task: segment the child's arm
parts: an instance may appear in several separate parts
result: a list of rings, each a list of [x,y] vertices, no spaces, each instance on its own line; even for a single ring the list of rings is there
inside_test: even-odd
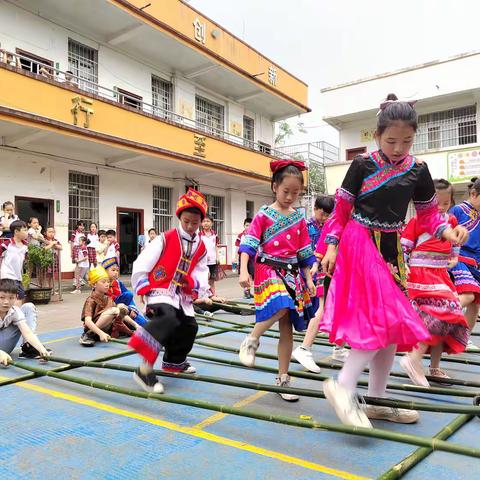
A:
[[[11,360],[12,362],[10,355],[5,352],[1,350],[0,351],[0,365],[5,365],[6,367]]]
[[[96,325],[92,320],[92,316],[86,316],[84,320],[85,324],[86,327],[93,332],[99,336],[101,342],[108,342],[110,338],[110,336],[99,328]]]
[[[25,341],[29,343],[39,352],[42,357],[48,357],[49,353],[44,346],[33,332],[28,325],[26,321],[20,321],[17,325]]]

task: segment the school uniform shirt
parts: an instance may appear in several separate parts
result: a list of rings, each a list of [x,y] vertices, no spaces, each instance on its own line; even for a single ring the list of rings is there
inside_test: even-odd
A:
[[[107,241],[103,242],[98,241],[98,242],[95,249],[96,249],[96,253],[97,263],[102,263],[104,259],[105,260],[107,251],[109,246]]]
[[[148,277],[149,273],[153,270],[156,264],[163,253],[164,249],[169,247],[165,244],[164,235],[160,234],[143,250],[133,264],[131,283],[135,287],[142,278]],[[161,303],[170,305],[177,309],[182,309],[186,316],[194,316],[194,311],[191,296],[186,295],[181,291],[175,290],[173,296],[163,295],[157,295],[155,291],[150,295],[145,296],[146,304],[157,304]],[[199,261],[193,270],[191,276],[198,284],[198,297],[201,298],[205,296],[208,288],[208,274],[207,257],[205,254]],[[191,255],[193,256],[202,240],[197,233],[192,237],[179,226],[178,230],[180,233],[183,251],[187,251],[188,243],[192,241]]]
[[[70,241],[74,246],[78,246],[80,242],[80,238],[82,237],[86,237],[86,233],[85,232],[81,232],[77,230],[75,230],[72,234]]]
[[[96,248],[99,241],[99,237],[98,234],[87,233],[88,248]]]
[[[108,245],[108,246],[105,258],[111,258],[116,257],[118,260],[120,252],[120,247],[118,243],[116,241],[112,243]]]
[[[8,311],[4,318],[0,318],[0,330],[4,329],[12,325],[17,326],[21,322],[26,320],[24,314],[20,308],[16,306],[12,306]]]
[[[78,263],[76,264],[81,268],[88,268],[89,266],[88,251],[87,247],[80,248],[79,246],[76,259]]]
[[[12,238],[13,236],[13,231],[12,233],[8,227],[7,230],[3,231],[4,230],[0,230],[0,235],[3,239]],[[13,214],[11,218],[7,219],[10,224],[11,222],[19,220],[19,219],[18,215],[14,214]],[[5,215],[1,215],[3,216],[0,216],[0,225],[3,227],[6,221],[7,221]]]
[[[0,246],[3,260],[1,263],[0,274],[0,279],[10,279],[22,282],[23,266],[28,249],[26,241],[23,241],[18,247],[14,239],[7,238]]]
[[[218,237],[215,232],[211,229],[211,235],[207,236],[203,231],[200,236],[205,245],[207,252],[206,259],[207,257],[207,265],[215,265],[217,262],[217,250],[216,248],[219,242]]]

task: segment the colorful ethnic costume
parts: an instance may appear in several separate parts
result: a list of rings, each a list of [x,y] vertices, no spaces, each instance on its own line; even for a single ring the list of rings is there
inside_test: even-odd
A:
[[[338,255],[334,275],[330,285],[320,329],[329,333],[331,342],[337,344],[348,343],[353,349],[366,350],[379,350],[395,344],[398,351],[409,351],[419,342],[427,342],[430,337],[426,328],[404,292],[406,285],[404,262],[399,233],[402,229],[409,202],[412,198],[416,209],[419,229],[437,237],[441,236],[448,224],[438,211],[434,186],[427,165],[418,163],[415,158],[409,155],[393,165],[380,150],[354,158],[341,187],[337,192],[335,208],[325,243],[338,245]]]
[[[310,267],[315,261],[308,234],[306,222],[301,212],[297,211],[285,216],[269,206],[263,206],[254,218],[239,248],[239,253],[247,253],[251,257],[256,257],[254,280],[254,300],[256,308],[256,321],[261,322],[270,318],[281,309],[290,309],[290,320],[297,331],[303,331],[314,314],[308,292],[299,270],[306,267]]]
[[[407,284],[408,294],[418,307],[421,316],[432,338],[424,343],[434,346],[442,342],[444,351],[448,353],[459,353],[465,350],[469,335],[468,325],[463,314],[457,293],[448,273],[447,268],[450,260],[458,256],[459,248],[444,240],[439,239],[426,232],[424,228],[420,228],[418,220],[415,216],[410,221],[402,235],[401,243],[407,260],[409,261],[410,271]],[[458,223],[454,216],[444,215],[444,219],[453,229]]]
[[[147,306],[146,315],[149,320],[145,326],[140,328],[129,341],[129,346],[135,349],[150,366],[154,364],[162,347],[165,349],[162,368],[168,371],[181,372],[189,365],[186,359],[192,347],[198,328],[194,315],[192,300],[192,293],[197,292],[199,297],[203,297],[208,287],[208,271],[205,246],[197,232],[192,237],[179,226],[156,237],[141,253],[133,265],[132,284],[137,294],[145,296]],[[177,217],[186,208],[197,207],[205,216],[207,207],[205,199],[200,193],[190,189],[177,203]]]
[[[480,258],[480,214],[467,200],[459,205],[454,206],[449,212],[455,216],[459,224],[467,229],[469,233],[469,240],[460,248],[459,262],[452,270],[453,275],[456,288],[459,294],[466,293],[473,293],[475,296],[475,303],[480,304],[480,272],[479,268]]]
[[[147,321],[138,308],[135,303],[134,296],[132,292],[128,289],[122,281],[117,279],[118,280],[112,280],[109,290],[107,294],[112,298],[116,305],[121,304],[126,305],[129,311],[128,314],[138,325],[143,326],[147,323]],[[119,267],[118,260],[115,256],[104,260],[101,265],[106,271],[113,266]]]

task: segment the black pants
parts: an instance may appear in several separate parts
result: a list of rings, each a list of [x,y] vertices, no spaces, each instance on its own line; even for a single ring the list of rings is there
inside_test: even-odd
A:
[[[143,329],[149,332],[164,348],[163,364],[168,363],[176,365],[182,364],[191,350],[198,330],[198,326],[194,317],[186,316],[181,308],[177,309],[170,305],[166,304],[154,304],[147,307],[146,315],[149,320]]]

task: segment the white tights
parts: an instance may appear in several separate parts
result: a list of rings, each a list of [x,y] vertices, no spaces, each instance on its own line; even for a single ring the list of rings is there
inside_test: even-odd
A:
[[[383,349],[375,350],[367,350],[351,349],[350,353],[345,363],[338,376],[338,382],[344,387],[353,393],[355,393],[358,381],[364,369],[370,364],[370,369],[368,391],[368,396],[375,397],[386,397],[386,386],[388,381],[388,377],[392,367],[396,350],[396,345],[391,345]]]

